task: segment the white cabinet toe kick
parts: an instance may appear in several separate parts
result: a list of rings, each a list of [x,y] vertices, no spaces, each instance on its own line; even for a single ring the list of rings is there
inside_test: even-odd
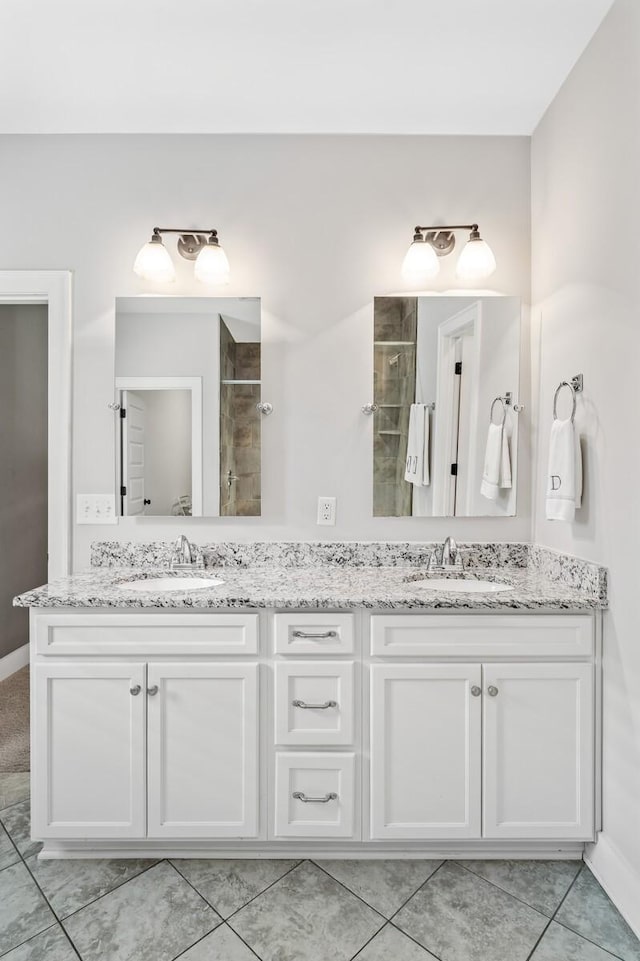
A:
[[[601,620],[600,613],[454,613],[289,611],[165,612],[34,608],[31,612],[32,792],[32,838],[45,843],[40,857],[415,857],[548,858],[578,856],[600,828]]]

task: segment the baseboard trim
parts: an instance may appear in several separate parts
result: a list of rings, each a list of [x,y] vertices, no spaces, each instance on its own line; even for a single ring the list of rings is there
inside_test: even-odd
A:
[[[619,849],[611,842],[606,834],[602,834],[596,843],[587,845],[584,860],[596,878],[636,935],[640,939],[640,876]]]
[[[27,643],[21,647],[0,658],[0,681],[4,680],[29,664],[29,644]]]
[[[461,842],[445,842],[394,844],[376,842],[286,841],[243,842],[202,840],[175,840],[165,841],[157,839],[135,840],[60,840],[50,839],[45,841],[39,859],[161,858],[268,859],[286,858],[339,859],[422,859],[427,858],[450,859],[582,859],[584,846],[582,842],[509,842],[505,843]]]

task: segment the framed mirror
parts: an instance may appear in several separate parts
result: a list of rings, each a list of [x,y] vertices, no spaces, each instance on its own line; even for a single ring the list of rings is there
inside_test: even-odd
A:
[[[116,460],[117,502],[121,516],[258,516],[261,512],[261,415],[257,407],[261,399],[261,314],[259,298],[142,297],[116,298],[115,380],[116,396],[120,405]]]
[[[514,516],[516,510],[521,304],[518,298],[492,296],[474,297],[436,295],[415,297],[379,297],[374,300],[374,409],[373,490],[374,516]]]

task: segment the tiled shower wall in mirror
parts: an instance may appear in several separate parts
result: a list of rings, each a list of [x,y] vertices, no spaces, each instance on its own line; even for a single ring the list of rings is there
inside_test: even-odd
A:
[[[416,382],[417,297],[381,297],[376,299],[374,323],[374,401],[378,408],[374,416],[374,466],[373,493],[374,516],[405,516],[412,514],[412,486],[404,481],[405,459],[410,405],[414,402]]]
[[[237,342],[221,317],[220,322],[220,368],[221,372],[220,417],[220,515],[225,516],[259,516],[261,512],[260,474],[261,460],[261,429],[260,416],[256,407],[261,395],[260,374],[261,343]]]

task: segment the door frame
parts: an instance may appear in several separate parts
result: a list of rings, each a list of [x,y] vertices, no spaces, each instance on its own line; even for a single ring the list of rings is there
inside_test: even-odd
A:
[[[169,377],[155,376],[153,377],[116,377],[115,384],[119,403],[122,403],[122,391],[153,390],[189,390],[191,394],[191,451],[192,473],[192,517],[203,517],[203,392],[202,377]],[[116,481],[116,492],[120,489],[122,473],[121,436],[120,443],[116,443],[117,460]],[[122,515],[120,520],[125,520],[128,515]],[[120,420],[120,432],[122,429]]]
[[[72,561],[71,513],[72,402],[72,272],[68,270],[0,270],[0,304],[19,306],[24,305],[45,304],[48,309],[48,580],[70,574]]]
[[[447,467],[450,462],[450,449],[454,426],[454,384],[451,375],[455,361],[455,340],[471,328],[473,332],[473,350],[469,352],[465,374],[468,385],[468,392],[472,399],[469,415],[469,421],[472,437],[478,422],[477,388],[479,381],[479,364],[482,323],[481,301],[478,299],[455,313],[438,326],[437,341],[436,428],[433,451],[433,516],[451,516],[451,496]],[[468,466],[470,471],[475,470],[475,461]]]

